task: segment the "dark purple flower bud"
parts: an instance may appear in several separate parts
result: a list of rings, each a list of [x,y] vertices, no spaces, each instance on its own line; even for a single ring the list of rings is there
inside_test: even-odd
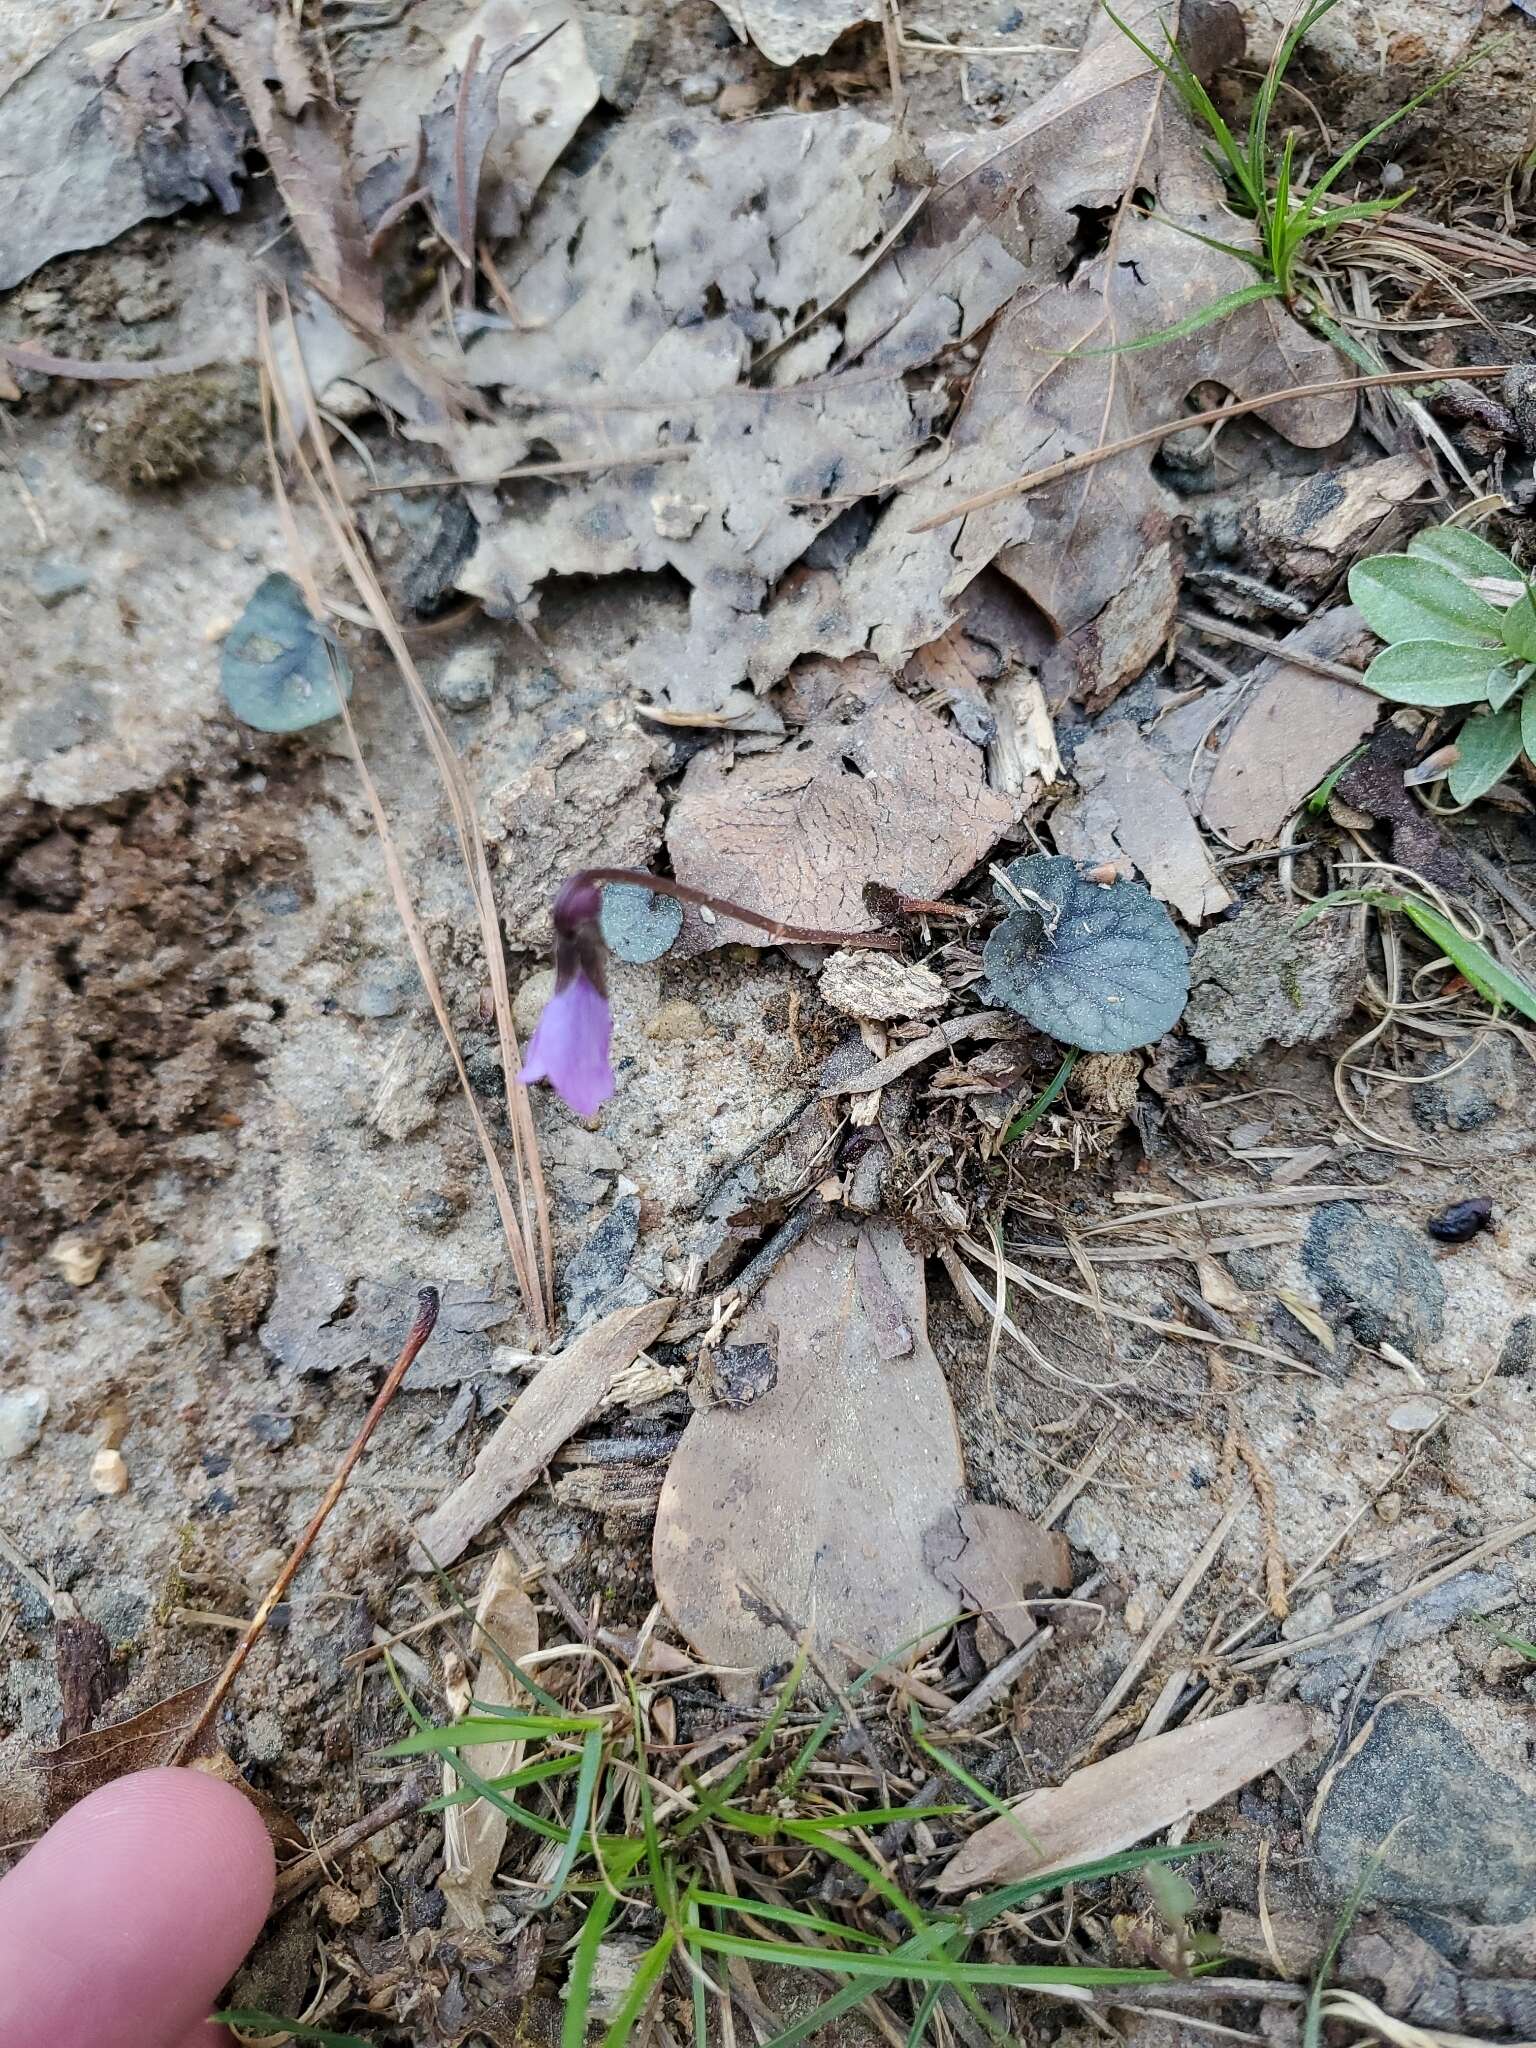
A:
[[[604,979],[605,951],[600,929],[601,891],[598,885],[579,874],[565,883],[554,903],[556,986],[531,1039],[518,1079],[525,1084],[545,1079],[580,1117],[590,1117],[616,1090],[609,1057],[612,1026]]]

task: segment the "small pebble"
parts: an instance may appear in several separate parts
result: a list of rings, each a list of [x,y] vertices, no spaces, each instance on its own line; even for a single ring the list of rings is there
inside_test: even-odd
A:
[[[721,81],[717,76],[707,73],[694,73],[682,79],[679,86],[679,93],[684,105],[706,105],[714,101],[721,88]]]
[[[1137,1584],[1127,1597],[1123,1618],[1129,1633],[1138,1636],[1142,1635],[1162,1605],[1162,1595],[1155,1584]]]
[[[32,593],[46,609],[53,609],[70,596],[86,591],[90,586],[89,575],[80,565],[45,556],[30,567],[27,578]]]
[[[1376,1504],[1375,1511],[1378,1519],[1390,1526],[1400,1521],[1404,1504],[1401,1496],[1394,1493],[1389,1493],[1382,1496]]]
[[[361,1901],[351,1892],[339,1884],[328,1884],[319,1889],[319,1902],[326,1915],[334,1925],[342,1927],[349,1926],[357,1920],[362,1910]]]
[[[703,1037],[705,1029],[704,1020],[696,1004],[682,999],[675,999],[659,1006],[647,1029],[647,1035],[652,1041],[689,1043]]]
[[[294,1433],[294,1422],[290,1416],[258,1411],[248,1418],[247,1425],[258,1441],[268,1448],[275,1450],[285,1447],[292,1440]]]
[[[1450,1244],[1465,1243],[1490,1226],[1492,1218],[1492,1198],[1487,1196],[1478,1196],[1454,1203],[1427,1220],[1425,1227],[1428,1234],[1438,1241]]]
[[[1104,1510],[1091,1500],[1079,1499],[1069,1510],[1064,1525],[1065,1533],[1071,1546],[1092,1556],[1102,1564],[1111,1564],[1119,1558],[1122,1547],[1122,1539]]]
[[[1417,1397],[1403,1402],[1393,1409],[1387,1418],[1389,1427],[1395,1431],[1406,1433],[1418,1433],[1432,1426],[1443,1414],[1442,1404],[1433,1398]]]
[[[482,707],[491,700],[497,676],[496,649],[486,646],[460,648],[449,657],[436,681],[434,693],[445,707],[455,712],[466,713]]]
[[[276,1239],[271,1227],[263,1216],[255,1213],[235,1220],[221,1232],[210,1249],[207,1260],[208,1270],[220,1277],[231,1277],[252,1258],[261,1253],[275,1249]]]
[[[93,1456],[90,1471],[90,1479],[93,1490],[99,1495],[106,1497],[118,1496],[126,1492],[130,1484],[127,1466],[120,1452],[114,1449],[100,1449]]]
[[[50,1249],[49,1256],[67,1282],[76,1287],[85,1287],[93,1281],[100,1269],[104,1256],[103,1250],[84,1237],[69,1234],[58,1238]]]
[[[451,1228],[458,1214],[456,1205],[439,1191],[429,1190],[413,1197],[404,1203],[402,1212],[407,1222],[429,1234],[439,1234]]]
[[[11,1460],[24,1456],[33,1449],[40,1439],[50,1406],[49,1397],[45,1389],[35,1385],[25,1385],[0,1395],[0,1458]]]
[[[544,968],[535,971],[522,982],[513,994],[512,1005],[514,1024],[521,1040],[525,1043],[533,1034],[543,1010],[554,990],[555,975],[553,968]]]

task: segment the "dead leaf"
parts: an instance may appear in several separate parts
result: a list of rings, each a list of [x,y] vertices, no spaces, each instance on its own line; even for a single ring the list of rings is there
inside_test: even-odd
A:
[[[1312,656],[1337,662],[1374,644],[1353,607],[1342,607],[1311,618],[1282,641],[1276,656],[1264,662],[1256,673],[1254,692],[1226,735],[1201,804],[1202,818],[1218,833],[1241,848],[1273,841],[1287,818],[1326,774],[1375,725],[1382,701],[1371,692],[1284,661],[1284,648],[1293,646]]]
[[[931,1057],[971,1037],[987,1041],[1015,1036],[1020,1028],[1020,1019],[1008,1010],[980,1011],[946,1021],[933,1031],[856,1074],[836,1075],[822,1084],[819,1093],[824,1097],[867,1095],[888,1085]]]
[[[237,1763],[225,1751],[216,1749],[210,1754],[193,1758],[187,1766],[231,1785],[256,1809],[276,1850],[307,1850],[311,1846],[304,1832],[290,1814],[267,1792],[247,1779]]]
[[[454,1562],[477,1533],[517,1498],[552,1460],[557,1450],[595,1414],[616,1381],[663,1331],[675,1304],[668,1298],[616,1310],[542,1365],[480,1452],[470,1475],[417,1525],[413,1562],[418,1570]]]
[[[749,0],[716,0],[722,13],[743,42],[750,40],[772,64],[785,68],[805,58],[823,55],[841,35],[859,23],[881,19],[879,0]]]
[[[56,1672],[61,1698],[60,1740],[67,1742],[86,1733],[113,1692],[110,1644],[104,1629],[77,1613],[58,1615],[54,1645]]]
[[[852,701],[848,722],[829,716],[811,725],[788,747],[726,763],[714,750],[694,755],[671,813],[666,839],[676,876],[784,921],[837,932],[869,929],[863,891],[873,881],[912,896],[935,899],[980,861],[1016,819],[1015,804],[986,787],[983,759],[978,750],[866,669],[852,664],[836,673]],[[689,910],[679,949],[696,952],[756,937],[749,927],[724,917],[708,926]]]
[[[1130,723],[1120,723],[1086,735],[1074,754],[1072,772],[1081,793],[1052,812],[1051,829],[1058,851],[1084,863],[1120,850],[1133,863],[1155,896],[1168,903],[1191,925],[1229,909],[1233,898],[1218,877],[1184,796],[1163,773],[1154,754]]]
[[[351,1278],[337,1269],[296,1256],[283,1257],[270,1309],[258,1332],[263,1349],[290,1374],[327,1374],[364,1364],[382,1369],[393,1363],[420,1308],[416,1283]],[[494,1343],[488,1334],[520,1315],[516,1303],[495,1298],[487,1288],[451,1283],[444,1288],[432,1346],[410,1367],[404,1389],[415,1392],[506,1374],[527,1364],[530,1354]]]
[[[745,1409],[710,1409],[692,1417],[668,1470],[654,1535],[653,1566],[658,1594],[682,1632],[705,1661],[755,1669],[782,1658],[793,1647],[753,1600],[751,1581],[823,1646],[846,1645],[857,1655],[885,1654],[953,1613],[953,1597],[923,1559],[923,1534],[954,1507],[964,1486],[959,1444],[944,1377],[927,1339],[923,1267],[892,1224],[825,1219],[780,1263],[735,1334],[743,1342],[778,1340],[776,1385]]]
[[[1336,1354],[1336,1340],[1332,1327],[1316,1308],[1293,1293],[1282,1289],[1275,1289],[1275,1297],[1299,1325],[1318,1342],[1330,1357]]]
[[[383,327],[381,287],[370,260],[352,183],[351,166],[335,110],[316,98],[293,14],[281,0],[201,0],[196,12],[209,44],[236,82],[296,233],[319,283],[372,330]]]
[[[1072,1583],[1069,1545],[1064,1534],[1047,1530],[1014,1509],[968,1502],[959,1505],[925,1535],[924,1556],[943,1584],[949,1587],[963,1607],[983,1613],[1016,1648],[1035,1632],[1035,1623],[1023,1601],[1030,1593],[1067,1593]]]
[[[512,1663],[520,1663],[539,1648],[538,1616],[523,1583],[521,1568],[510,1551],[502,1547],[493,1555],[476,1604],[474,1646],[481,1654],[472,1687],[473,1701],[491,1707],[512,1706],[524,1692],[487,1645],[488,1637]],[[444,1813],[444,1870],[440,1880],[449,1925],[464,1928],[482,1928],[509,1827],[507,1816],[489,1802],[478,1799],[466,1805],[447,1808]],[[518,1768],[522,1760],[522,1741],[477,1748],[474,1763],[479,1776],[490,1782]],[[458,1788],[457,1774],[447,1765],[443,1773],[444,1790],[451,1793]]]
[[[134,21],[93,19],[66,36],[0,95],[0,184],[7,201],[6,231],[0,251],[0,289],[9,289],[61,252],[101,246],[144,219],[164,217],[187,205],[215,200],[226,214],[238,210],[245,123],[215,103],[201,84],[187,84],[179,13],[173,10]]]
[[[1405,508],[1432,478],[1425,454],[1413,451],[1366,463],[1325,470],[1305,478],[1281,496],[1260,501],[1254,516],[1254,538],[1259,550],[1281,576],[1287,588],[1333,589],[1361,556],[1394,550],[1411,526]]]
[[[1323,1719],[1299,1703],[1254,1703],[1149,1739],[1076,1771],[1059,1787],[1038,1789],[1013,1802],[1009,1816],[992,1819],[965,1843],[934,1881],[941,1892],[961,1892],[1056,1871],[1120,1852],[1165,1829],[1184,1823],[1290,1757],[1317,1734]]]
[[[817,983],[823,1000],[840,1014],[858,1019],[887,1020],[915,1017],[943,1008],[948,996],[942,980],[931,968],[906,961],[894,955],[861,948],[847,948],[830,955]]]
[[[432,188],[449,241],[459,240],[459,211],[453,187],[453,124],[462,77],[477,40],[484,47],[472,79],[473,115],[466,110],[466,163],[474,155],[478,193],[469,214],[493,242],[517,233],[537,191],[599,96],[578,17],[560,0],[487,0],[466,16],[458,6],[422,5],[418,0],[411,13],[418,39],[378,61],[363,78],[354,118],[352,145],[361,210],[370,229],[414,187],[424,182]]]
[[[1039,678],[1026,670],[1019,670],[993,689],[992,703],[997,726],[996,736],[988,749],[988,775],[991,786],[1005,796],[1014,797],[1026,811],[1045,789],[1062,777],[1063,770],[1051,716]]]
[[[47,1818],[50,1824],[83,1797],[128,1773],[168,1765],[197,1721],[214,1682],[211,1677],[168,1697],[124,1721],[81,1734],[34,1758],[34,1766],[44,1779]],[[216,1747],[216,1733],[210,1728],[199,1739],[192,1756],[208,1756]]]

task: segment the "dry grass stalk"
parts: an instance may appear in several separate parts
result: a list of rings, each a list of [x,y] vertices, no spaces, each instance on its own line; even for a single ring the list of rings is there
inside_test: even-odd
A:
[[[396,661],[448,797],[461,859],[475,901],[498,1027],[517,1190],[515,1205],[488,1127],[476,1101],[377,790],[362,762],[349,709],[343,702],[343,716],[382,846],[391,885],[417,965],[454,1062],[487,1165],[516,1281],[532,1322],[535,1343],[546,1342],[553,1322],[552,1250],[548,1199],[527,1090],[515,1079],[522,1061],[513,1023],[504,947],[488,864],[467,780],[364,548],[323,435],[312,436],[320,474],[307,456],[275,368],[269,312],[264,298],[258,302],[258,327],[264,372],[263,401],[270,464],[279,511],[290,540],[296,573],[318,618],[324,610],[300,537],[278,463],[271,419],[274,404],[300,473],[360,600]],[[292,314],[285,301],[290,345],[304,383],[309,416],[313,405]]]

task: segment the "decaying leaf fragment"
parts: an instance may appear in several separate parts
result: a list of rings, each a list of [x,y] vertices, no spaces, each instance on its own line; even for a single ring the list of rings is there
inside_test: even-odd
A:
[[[961,1892],[1066,1868],[1122,1851],[1163,1829],[1190,1819],[1282,1762],[1312,1739],[1322,1720],[1299,1702],[1255,1703],[1157,1736],[1075,1771],[1061,1786],[1033,1791],[1014,1803],[1009,1817],[994,1818],[969,1839],[935,1880],[941,1892]]]
[[[505,1547],[494,1553],[476,1603],[473,1649],[478,1662],[468,1694],[478,1706],[510,1706],[525,1695],[490,1646],[493,1641],[502,1656],[516,1665],[539,1648],[538,1618],[531,1599],[523,1585],[521,1567]],[[486,1800],[480,1799],[444,1810],[444,1871],[440,1881],[451,1926],[481,1928],[509,1827],[507,1816]],[[522,1742],[477,1747],[474,1760],[477,1775],[490,1782],[518,1768],[522,1760]],[[456,1791],[459,1780],[450,1765],[444,1765],[444,1790]]]
[[[842,33],[862,22],[880,20],[879,0],[746,0],[717,0],[720,10],[743,41],[750,40],[774,65],[789,66],[804,58],[824,54]]]
[[[717,753],[699,753],[691,762],[669,820],[667,842],[675,875],[775,918],[821,929],[854,932],[870,929],[863,891],[873,881],[923,899],[938,897],[981,859],[1018,815],[1013,801],[986,787],[983,755],[935,713],[921,709],[866,667],[850,664],[834,680],[841,700],[789,744],[771,753],[745,756],[728,767]],[[680,947],[696,952],[733,942],[761,942],[750,928],[723,917],[709,924],[689,910]]]
[[[1119,724],[1089,734],[1080,742],[1072,764],[1080,795],[1053,811],[1050,828],[1059,852],[1090,864],[1120,850],[1133,863],[1157,898],[1171,904],[1188,923],[1197,924],[1226,910],[1234,900],[1217,875],[1184,796],[1165,775],[1150,747],[1129,724]]]
[[[779,1265],[732,1338],[744,1343],[777,1339],[778,1380],[749,1406],[695,1413],[669,1466],[655,1529],[652,1562],[658,1593],[675,1622],[706,1661],[754,1669],[782,1659],[793,1646],[753,1597],[754,1584],[829,1651],[844,1645],[856,1655],[882,1655],[953,1613],[955,1598],[924,1560],[924,1535],[961,1497],[963,1473],[958,1436],[942,1371],[927,1339],[922,1265],[891,1224],[821,1221]]]
[[[1068,1592],[1072,1582],[1069,1544],[1063,1534],[1047,1530],[1015,1509],[965,1501],[927,1533],[924,1553],[942,1582],[950,1587],[965,1608],[981,1612],[1012,1645],[1020,1646],[1036,1631],[1025,1600],[1029,1594]]]

